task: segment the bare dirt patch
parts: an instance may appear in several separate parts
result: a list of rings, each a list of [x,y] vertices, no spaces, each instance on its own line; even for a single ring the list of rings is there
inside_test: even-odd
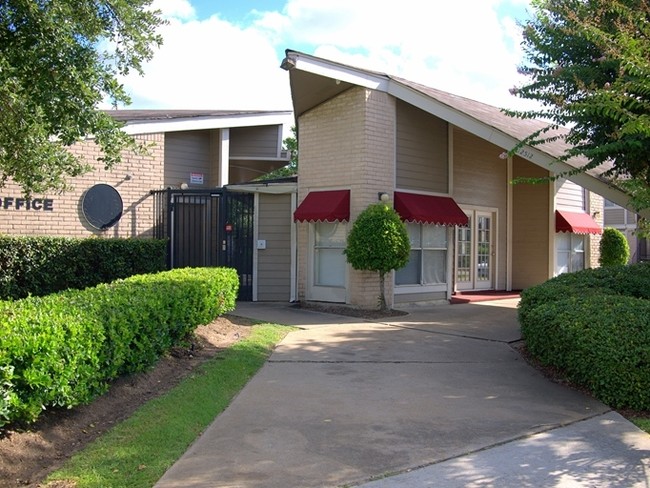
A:
[[[26,427],[12,426],[0,430],[0,488],[37,487],[48,474],[62,465],[64,461],[119,422],[129,417],[139,406],[171,389],[196,368],[230,345],[250,334],[252,320],[234,316],[224,316],[218,318],[210,324],[198,327],[192,340],[185,346],[175,348],[148,371],[119,379],[113,384],[108,392],[91,403],[71,410],[57,410],[45,412],[35,424]]]

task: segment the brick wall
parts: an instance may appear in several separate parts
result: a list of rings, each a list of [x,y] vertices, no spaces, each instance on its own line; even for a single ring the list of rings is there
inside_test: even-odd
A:
[[[74,145],[70,150],[75,154],[80,155],[94,168],[91,172],[68,180],[73,189],[62,194],[32,195],[33,199],[48,200],[48,207],[39,209],[27,209],[25,205],[15,205],[16,199],[21,198],[21,190],[19,186],[10,181],[0,190],[0,233],[15,235],[41,235],[75,237],[99,236],[104,237],[151,237],[153,222],[153,199],[149,192],[153,189],[160,189],[163,182],[164,148],[164,133],[137,136],[137,140],[150,145],[148,155],[125,154],[121,163],[109,171],[105,170],[102,163],[97,161],[100,151],[93,141],[87,140]],[[123,202],[123,213],[119,222],[114,226],[103,231],[92,228],[86,221],[81,210],[81,204],[85,191],[97,183],[108,184],[116,188],[120,194]]]
[[[299,121],[299,152],[300,156],[298,202],[300,203],[310,191],[333,189],[351,189],[351,214],[348,232],[359,213],[372,203],[376,203],[378,192],[392,192],[395,185],[395,99],[387,94],[358,87],[349,90],[303,115]],[[355,271],[349,265],[346,302],[364,308],[373,308],[377,306],[379,283],[376,273]],[[298,223],[298,296],[300,300],[309,299],[307,285],[309,266],[309,223]],[[387,279],[386,295],[389,305],[392,301],[392,279]]]

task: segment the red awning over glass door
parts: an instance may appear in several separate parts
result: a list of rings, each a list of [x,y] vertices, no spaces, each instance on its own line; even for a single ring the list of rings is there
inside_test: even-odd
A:
[[[457,225],[462,226],[468,224],[468,217],[451,197],[436,196],[399,192],[395,192],[394,201],[394,208],[404,221],[414,223],[421,223],[448,226],[453,226]]]

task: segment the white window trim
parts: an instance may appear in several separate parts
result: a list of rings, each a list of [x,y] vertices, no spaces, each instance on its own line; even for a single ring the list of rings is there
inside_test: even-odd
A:
[[[317,285],[314,283],[315,279],[314,258],[316,232],[315,227],[317,223],[309,222],[309,236],[308,241],[309,245],[308,260],[308,267],[306,289],[306,298],[310,300],[337,303],[347,303],[348,299],[349,281],[349,266],[346,261],[345,268],[344,286],[331,286]],[[349,227],[348,222],[337,222],[345,226],[346,236],[349,231]]]
[[[395,283],[396,270],[393,274],[394,286],[394,295],[400,295],[426,293],[437,292],[446,292],[450,297],[451,291],[451,283],[452,279],[451,270],[452,261],[450,261],[450,257],[453,257],[453,247],[449,245],[453,242],[449,239],[454,239],[455,233],[455,226],[445,226],[447,234],[446,262],[446,283],[428,284],[409,284],[399,285]],[[431,250],[442,250],[442,248],[424,248]],[[420,225],[432,225],[430,224],[417,224]],[[422,247],[418,249],[422,252]]]

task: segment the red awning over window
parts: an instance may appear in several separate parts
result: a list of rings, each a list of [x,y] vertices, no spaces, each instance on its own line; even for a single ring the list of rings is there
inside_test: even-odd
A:
[[[348,221],[350,216],[350,190],[334,190],[332,191],[318,191],[310,192],[298,207],[294,213],[294,220],[302,222],[304,221],[313,222],[324,221],[329,222],[344,221]]]
[[[556,220],[556,232],[566,232],[578,234],[602,234],[602,229],[593,219],[589,214],[585,213],[556,210],[555,216]]]
[[[468,225],[468,217],[460,208],[452,198],[448,197],[434,196],[399,192],[395,192],[394,201],[394,208],[404,221],[408,222],[441,225],[447,226],[462,225]]]

